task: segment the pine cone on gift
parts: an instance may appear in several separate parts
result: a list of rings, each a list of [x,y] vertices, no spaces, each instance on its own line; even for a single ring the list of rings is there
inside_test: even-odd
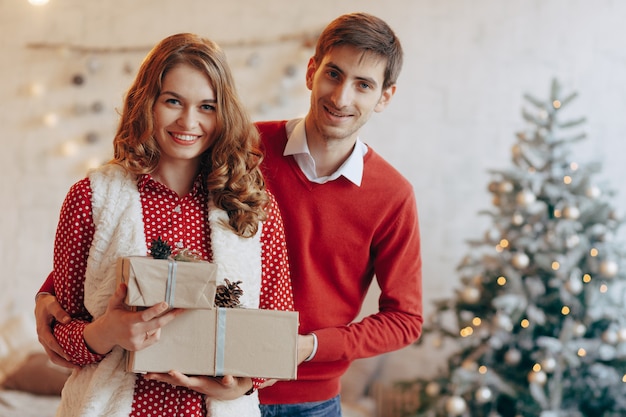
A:
[[[160,236],[156,239],[152,239],[150,251],[151,255],[154,259],[167,259],[171,255],[172,249],[170,245],[166,242],[162,240]]]
[[[225,284],[218,285],[216,289],[215,302],[216,307],[232,308],[239,307],[240,303],[239,299],[243,293],[243,290],[238,286],[243,282],[241,281],[231,282],[227,279],[225,279]]]

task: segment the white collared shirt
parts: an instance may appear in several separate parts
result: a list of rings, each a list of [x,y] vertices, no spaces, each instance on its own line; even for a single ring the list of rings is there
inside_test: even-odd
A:
[[[334,180],[342,176],[349,180],[356,185],[360,186],[363,174],[363,158],[369,149],[358,137],[353,150],[346,161],[333,173],[329,176],[317,177],[315,162],[310,152],[307,142],[304,119],[294,119],[287,122],[286,128],[288,139],[283,156],[293,155],[298,165],[309,181],[321,184]]]

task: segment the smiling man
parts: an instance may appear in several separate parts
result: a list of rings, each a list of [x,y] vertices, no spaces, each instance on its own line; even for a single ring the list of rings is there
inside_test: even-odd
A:
[[[396,81],[402,65],[402,49],[398,38],[384,21],[369,14],[355,13],[341,16],[329,24],[319,38],[314,56],[309,60],[305,82],[311,92],[310,107],[305,119],[258,123],[266,153],[263,169],[268,186],[276,196],[283,215],[293,284],[295,309],[300,313],[300,333],[309,335],[311,354],[299,367],[297,381],[281,381],[259,391],[263,416],[340,417],[340,378],[353,360],[377,355],[405,347],[420,336],[422,325],[421,254],[416,202],[411,184],[379,155],[359,138],[360,129],[374,113],[382,112],[389,104],[396,90]],[[381,289],[378,312],[354,323],[369,287],[375,276]]]

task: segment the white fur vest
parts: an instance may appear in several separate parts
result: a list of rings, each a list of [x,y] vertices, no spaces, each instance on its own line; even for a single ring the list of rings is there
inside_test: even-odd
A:
[[[147,250],[141,204],[136,178],[117,165],[110,164],[93,171],[89,175],[92,193],[92,209],[95,232],[87,263],[85,286],[85,307],[95,319],[105,312],[109,299],[115,290],[115,266],[118,258],[124,256],[146,256]],[[57,411],[57,417],[128,417],[131,411],[136,375],[124,371],[123,350],[116,346],[101,362],[86,366],[72,373],[63,390],[61,403]],[[244,291],[241,301],[244,307],[258,308],[261,279],[261,245],[260,241],[261,227],[255,237],[246,239],[238,236],[225,226],[221,220],[227,219],[227,214],[209,203],[209,218],[213,259],[220,269],[220,276],[242,281],[241,287]],[[257,392],[231,401],[206,401],[210,417],[260,416]]]

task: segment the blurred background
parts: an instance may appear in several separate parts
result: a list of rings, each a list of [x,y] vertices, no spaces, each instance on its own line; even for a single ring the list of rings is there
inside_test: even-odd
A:
[[[228,55],[242,97],[254,120],[291,118],[304,115],[309,105],[303,75],[317,35],[330,20],[345,12],[366,11],[384,18],[402,39],[406,59],[391,106],[373,117],[360,137],[401,171],[415,187],[420,217],[424,266],[423,281],[426,315],[432,311],[431,301],[451,294],[459,280],[455,269],[467,250],[466,240],[483,236],[489,221],[477,212],[490,208],[489,170],[510,167],[515,134],[526,126],[522,114],[524,93],[547,99],[553,78],[558,79],[565,90],[579,94],[567,110],[572,117],[585,117],[588,139],[575,146],[575,159],[602,162],[602,177],[616,190],[615,205],[620,213],[626,210],[625,156],[626,144],[626,3],[615,0],[318,0],[314,2],[235,0],[144,0],[122,1],[51,0],[46,4],[23,0],[0,0],[0,127],[0,191],[2,202],[0,209],[0,316],[5,317],[32,313],[36,291],[51,269],[53,241],[60,206],[69,187],[85,175],[86,170],[109,159],[121,101],[147,51],[162,38],[177,32],[195,32],[217,41]],[[411,347],[386,357],[385,368],[377,376],[389,380],[408,378],[431,371],[430,353]],[[372,289],[363,315],[376,307],[376,288]]]

